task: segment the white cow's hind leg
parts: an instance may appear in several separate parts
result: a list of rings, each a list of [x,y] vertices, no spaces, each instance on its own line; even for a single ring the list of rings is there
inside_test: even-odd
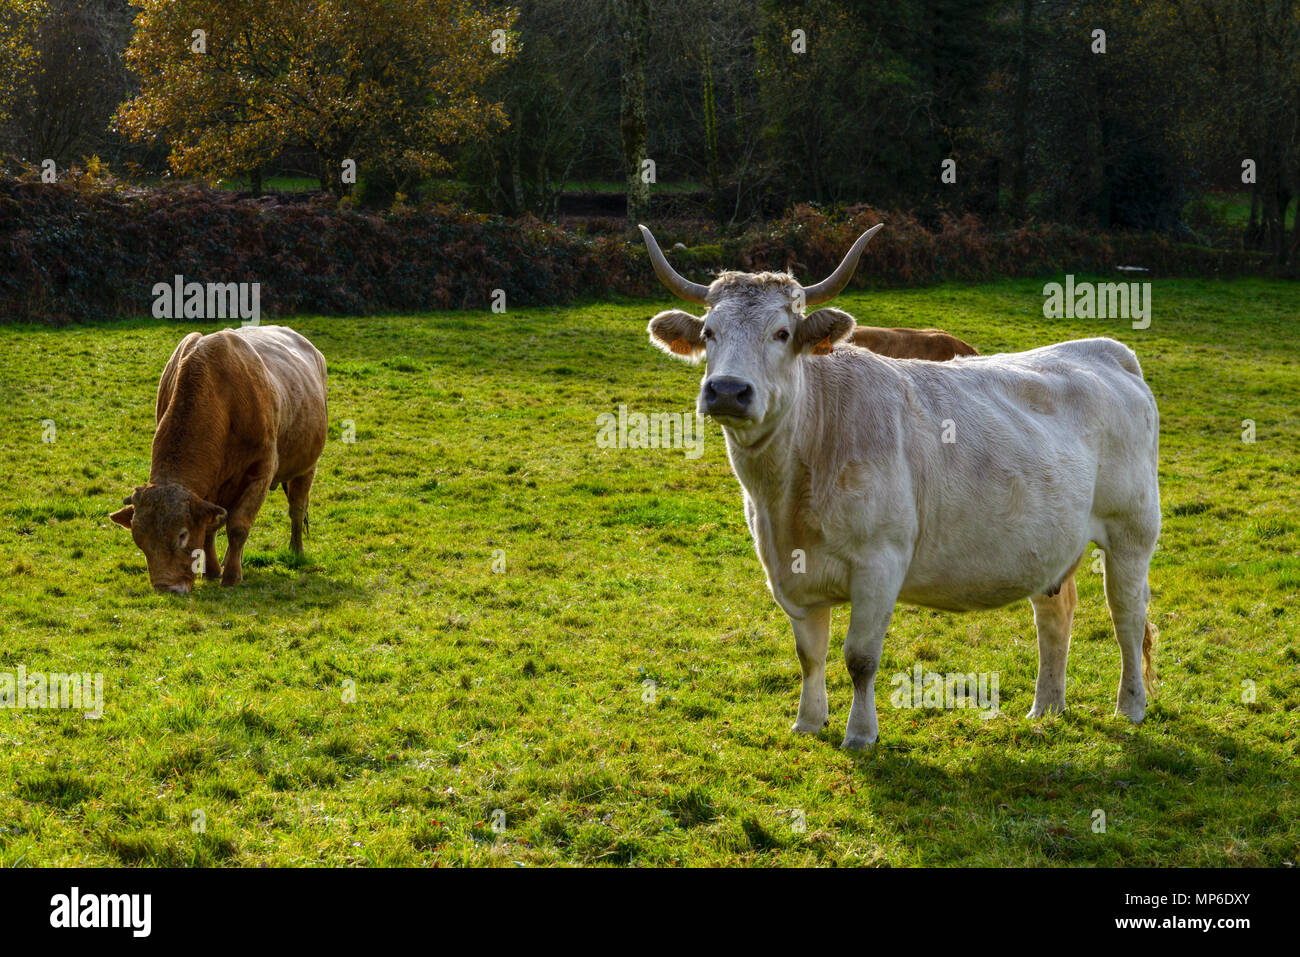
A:
[[[1150,553],[1114,550],[1105,553],[1104,572],[1105,594],[1121,652],[1121,672],[1118,690],[1116,715],[1125,715],[1134,723],[1140,723],[1144,718],[1147,700],[1143,677],[1143,641],[1146,630],[1147,611],[1150,594],[1147,577]]]
[[[1054,596],[1040,595],[1031,597],[1037,634],[1039,661],[1034,702],[1027,716],[1033,718],[1065,711],[1066,670],[1073,615],[1077,600],[1077,590],[1074,576],[1072,572],[1061,584],[1059,591]]]
[[[825,666],[829,640],[831,608],[813,610],[802,620],[791,619],[802,676],[802,683],[797,720],[791,729],[795,732],[813,734],[819,733],[828,721],[828,704],[825,683]]]
[[[842,747],[848,749],[862,749],[874,744],[878,736],[874,681],[879,667],[884,638],[891,619],[897,588],[887,590],[888,597],[883,598],[876,594],[854,598],[849,625],[844,647],[844,657],[854,688],[851,710]]]

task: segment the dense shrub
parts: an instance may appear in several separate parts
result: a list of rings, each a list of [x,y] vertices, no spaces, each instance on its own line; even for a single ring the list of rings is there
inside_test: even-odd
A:
[[[1265,273],[1268,257],[1234,250],[1221,250],[1175,243],[1159,235],[1147,233],[1097,233],[1053,223],[1034,224],[1003,231],[989,231],[976,216],[942,217],[936,229],[927,229],[909,214],[886,213],[864,206],[850,207],[842,217],[831,217],[811,206],[797,206],[790,214],[748,239],[743,255],[744,268],[790,269],[805,282],[822,278],[835,267],[859,234],[878,222],[888,224],[872,241],[855,275],[854,285],[917,285],[949,280],[980,280],[998,277],[1046,276],[1068,272],[1108,272],[1120,266],[1145,267],[1151,276],[1185,275],[1216,276]]]
[[[327,202],[282,204],[239,199],[220,191],[191,188],[163,190],[100,189],[82,182],[47,185],[9,180],[0,186],[0,320],[58,322],[150,313],[153,286],[181,273],[188,282],[260,282],[262,309],[268,315],[487,307],[493,288],[506,289],[509,305],[567,302],[578,296],[649,293],[652,278],[631,264],[636,253],[619,236],[591,237],[568,233],[533,220],[508,221],[443,207],[383,215],[336,208]]]
[[[565,228],[530,219],[508,220],[444,206],[379,214],[337,207],[328,201],[280,203],[274,197],[261,201],[196,187],[132,189],[82,175],[48,186],[26,178],[0,181],[0,321],[65,322],[151,313],[153,285],[181,273],[188,282],[259,282],[265,316],[488,308],[493,289],[505,289],[509,306],[569,302],[579,298],[661,295],[639,239],[607,222],[591,221]],[[791,269],[806,282],[829,273],[862,229],[884,219],[888,224],[864,256],[854,284],[914,285],[946,280],[1104,271],[1123,264],[1148,267],[1151,275],[1224,275],[1266,272],[1266,255],[1180,245],[1150,234],[1101,235],[1058,225],[1033,225],[1006,232],[990,232],[976,218],[945,219],[933,230],[909,216],[856,206],[837,216],[803,205],[781,219],[741,237],[715,238],[693,225],[665,223],[659,237],[679,271],[705,282],[721,268]]]

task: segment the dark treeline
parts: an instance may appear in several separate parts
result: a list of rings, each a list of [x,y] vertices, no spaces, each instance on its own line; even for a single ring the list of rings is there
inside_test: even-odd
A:
[[[1097,0],[679,0],[526,0],[488,5],[489,11],[514,10],[513,58],[485,82],[484,99],[500,103],[507,122],[460,143],[450,153],[452,172],[434,187],[480,210],[550,219],[562,211],[562,197],[589,184],[619,184],[631,218],[685,203],[725,233],[807,202],[913,210],[922,218],[973,213],[989,222],[1053,221],[1091,228],[1188,232],[1182,217],[1188,200],[1208,190],[1249,191],[1251,206],[1244,244],[1285,260],[1300,243],[1300,218],[1289,231],[1287,212],[1300,194],[1300,3],[1295,0]],[[112,113],[134,90],[121,54],[131,37],[133,9],[123,0],[46,0],[50,11],[35,40],[43,69],[8,112],[0,151],[30,161],[52,156],[63,166],[95,153],[119,174],[159,174],[167,168],[167,145],[130,143],[109,130]],[[310,158],[290,148],[258,170],[265,175],[313,168]],[[361,197],[372,204],[389,203],[400,184],[372,172]]]

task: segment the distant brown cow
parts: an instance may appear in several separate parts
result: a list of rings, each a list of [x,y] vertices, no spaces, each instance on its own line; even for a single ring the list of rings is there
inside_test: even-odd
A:
[[[269,490],[282,482],[289,501],[292,551],[301,554],[310,488],[327,433],[326,366],[323,356],[307,339],[287,327],[249,326],[209,334],[191,333],[176,347],[161,376],[156,403],[157,427],[153,442],[149,484],[137,487],[111,519],[129,530],[145,556],[153,588],[183,595],[190,591],[199,566],[208,578],[221,577],[223,586],[242,582],[241,554],[252,524]],[[224,573],[215,552],[215,533],[224,523],[228,530]]]
[[[932,329],[887,328],[856,326],[850,341],[853,345],[866,348],[877,354],[893,358],[909,358],[946,361],[958,356],[978,355],[978,351],[966,342],[940,330]]]

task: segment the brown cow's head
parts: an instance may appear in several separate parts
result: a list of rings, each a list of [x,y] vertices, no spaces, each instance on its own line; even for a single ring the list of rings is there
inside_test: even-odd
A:
[[[124,501],[125,507],[109,516],[113,521],[130,530],[135,543],[144,552],[152,585],[158,591],[186,594],[191,590],[196,574],[194,568],[196,550],[201,552],[208,531],[221,527],[226,518],[226,510],[202,499],[180,484],[138,486]]]
[[[863,234],[828,279],[806,288],[787,274],[723,272],[708,286],[687,281],[670,267],[649,230],[640,226],[654,267],[661,281],[680,298],[708,306],[703,318],[675,309],[655,315],[648,328],[652,344],[687,361],[696,362],[706,356],[708,364],[697,401],[697,412],[714,417],[746,445],[761,438],[790,406],[802,383],[802,365],[809,357],[827,354],[854,331],[854,318],[839,309],[824,309],[805,315],[805,306],[822,303],[836,296],[850,280],[863,249],[880,225]]]

